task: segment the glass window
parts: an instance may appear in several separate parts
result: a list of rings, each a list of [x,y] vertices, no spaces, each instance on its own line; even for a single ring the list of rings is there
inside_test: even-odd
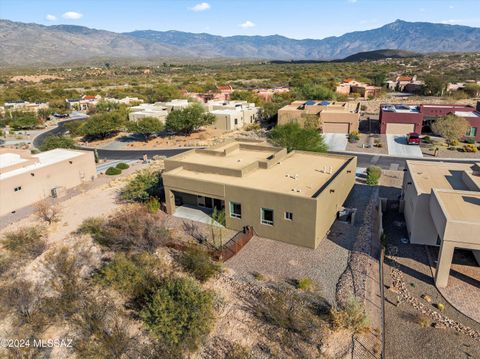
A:
[[[285,212],[285,219],[288,220],[293,221],[293,213],[291,212],[287,212],[289,211]]]
[[[23,190],[22,189],[22,188],[20,185],[19,187],[15,187],[14,190],[15,192]]]
[[[230,217],[235,218],[241,218],[241,205],[240,203],[230,202]]]
[[[234,124],[237,125],[238,125],[238,119],[234,119]]]
[[[477,128],[476,127],[472,127],[467,131],[466,136],[471,137],[475,137],[477,132]]]
[[[273,211],[272,209],[262,208],[261,211],[261,223],[264,224],[269,225],[273,225],[274,223],[274,216]]]

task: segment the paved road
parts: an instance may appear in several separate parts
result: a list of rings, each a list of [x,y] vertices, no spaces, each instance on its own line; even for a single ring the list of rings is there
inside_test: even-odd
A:
[[[419,145],[408,145],[407,140],[405,135],[401,135],[387,134],[386,137],[387,138],[388,152],[389,155],[398,156],[402,156],[412,158],[416,157],[422,159],[423,155]]]
[[[173,149],[141,150],[117,150],[97,149],[97,153],[100,159],[113,160],[135,160],[142,159],[144,154],[147,154],[148,158],[152,158],[154,156],[164,156],[168,157],[187,151],[189,148],[177,148]],[[357,167],[368,167],[372,165],[376,165],[384,169],[398,170],[402,170],[406,168],[406,162],[409,158],[403,157],[382,156],[371,154],[355,154],[357,157]],[[38,148],[38,147],[48,135],[56,134],[55,135],[63,134],[66,130],[63,126],[64,123],[72,120],[67,120],[65,121],[59,122],[59,126],[49,131],[45,132],[34,138],[33,145]],[[450,162],[474,163],[478,162],[478,159],[474,159],[466,161],[448,160],[444,160],[437,158],[423,158],[423,160]],[[348,153],[337,151],[330,151],[330,153],[344,155],[348,155]],[[418,158],[411,158],[409,159],[414,159],[418,160]],[[86,149],[92,151],[95,149]]]
[[[357,158],[357,166],[366,168],[372,165],[378,166],[384,169],[398,170],[402,170],[406,168],[406,160],[412,159],[413,160],[419,160],[419,158],[408,158],[404,157],[382,156],[370,154],[354,154]],[[479,159],[474,159],[465,161],[451,160],[446,160],[438,158],[423,158],[420,160],[426,160],[431,161],[455,163],[456,162],[475,164]],[[342,152],[329,152],[341,155],[348,155],[348,153]]]

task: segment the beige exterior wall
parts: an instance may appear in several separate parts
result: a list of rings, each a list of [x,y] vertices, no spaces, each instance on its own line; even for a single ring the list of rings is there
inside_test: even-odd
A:
[[[355,182],[355,172],[357,164],[357,157],[352,157],[352,160],[336,176],[336,180],[331,182],[319,195],[316,200],[317,204],[316,216],[315,247],[326,237],[330,229],[336,218],[337,213],[341,208],[353,187]]]
[[[406,171],[404,177],[404,181],[403,185],[405,206],[404,204],[404,214],[410,243],[414,244],[437,245],[437,234],[429,207],[430,205],[430,194],[422,193],[418,194],[411,176],[410,171]]]
[[[0,207],[0,216],[33,204],[50,196],[53,188],[68,189],[72,188],[86,182],[92,181],[96,176],[96,168],[93,152],[85,152],[74,158],[42,167],[10,177],[5,178],[0,180],[0,192],[1,196]],[[21,190],[15,191],[16,187],[21,187]]]
[[[272,190],[262,189],[229,183],[228,179],[218,181],[213,175],[212,180],[202,180],[198,178],[182,176],[182,171],[187,170],[200,173],[205,172],[217,174],[221,176],[242,177],[250,171],[269,171],[268,167],[259,169],[257,163],[238,169],[216,167],[203,164],[189,163],[183,160],[191,155],[184,153],[165,161],[165,171],[163,175],[167,212],[171,214],[175,213],[175,201],[174,192],[180,192],[225,200],[226,227],[235,230],[240,230],[245,226],[252,226],[256,233],[260,236],[309,248],[316,248],[320,242],[327,234],[337,215],[353,186],[355,179],[356,157],[325,155],[335,157],[345,161],[343,165],[338,169],[322,187],[317,189],[314,195],[303,196],[289,192],[282,193],[275,190],[275,182],[271,184]],[[274,224],[270,225],[261,223],[261,208],[274,210]],[[239,203],[241,207],[241,218],[232,218],[230,211],[230,202]],[[286,155],[286,151],[280,149],[275,156],[274,162],[282,160]],[[293,220],[285,219],[285,212],[292,212]],[[249,145],[253,150],[255,145]],[[300,155],[302,151],[295,151]]]

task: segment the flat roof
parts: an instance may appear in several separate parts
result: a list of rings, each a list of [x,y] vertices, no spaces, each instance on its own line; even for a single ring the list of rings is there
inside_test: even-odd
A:
[[[63,149],[56,149],[52,150],[33,155],[32,156],[33,158],[37,158],[38,162],[3,173],[0,173],[0,180],[8,178],[31,171],[50,165],[67,160],[83,155],[85,152]]]
[[[347,156],[331,155],[311,152],[293,151],[277,159],[270,157],[281,151],[279,148],[265,146],[265,149],[258,150],[248,149],[248,143],[237,142],[244,146],[239,149],[229,153],[224,157],[210,155],[202,153],[202,150],[193,151],[184,158],[178,161],[183,162],[201,164],[232,169],[241,169],[258,161],[272,161],[270,167],[266,168],[257,167],[240,177],[218,174],[200,170],[196,171],[184,168],[174,169],[172,175],[184,177],[189,179],[250,188],[265,191],[293,195],[301,197],[313,197],[351,158]],[[237,143],[230,143],[214,150],[222,151]],[[256,143],[255,148],[260,147]]]
[[[420,112],[418,106],[412,105],[405,105],[399,104],[391,105],[387,104],[381,106],[382,111],[400,113],[418,113]]]
[[[0,168],[5,168],[10,166],[19,164],[27,161],[27,159],[22,158],[20,154],[16,153],[1,153],[0,156]]]
[[[268,146],[263,146],[266,148],[260,149],[240,148],[232,151],[226,156],[212,156],[202,150],[190,151],[185,154],[179,161],[186,163],[199,164],[222,168],[235,169],[240,169],[254,162],[261,160],[265,160],[277,152],[276,148]],[[233,145],[229,143],[208,150],[221,153]]]
[[[213,110],[209,112],[213,114],[226,115],[241,115],[242,112],[240,110],[228,109],[221,109],[217,110]]]
[[[461,163],[453,163],[422,161],[413,161],[407,160],[407,165],[418,192],[421,193],[430,193],[433,188],[438,189],[467,191],[469,190],[468,186],[464,183],[463,178],[464,172],[472,172],[473,164]]]
[[[475,118],[480,117],[480,113],[475,111],[470,111],[472,112],[466,111],[455,111],[454,113],[456,116],[463,117]]]
[[[480,192],[464,191],[435,190],[435,193],[440,204],[448,220],[467,222],[480,223]]]

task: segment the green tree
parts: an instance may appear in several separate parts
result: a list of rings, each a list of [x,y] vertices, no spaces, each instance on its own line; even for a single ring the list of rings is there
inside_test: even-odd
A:
[[[259,96],[258,96],[254,93],[252,91],[240,90],[236,90],[230,95],[231,100],[244,101],[246,101],[250,103],[254,103],[258,106],[262,106],[262,101]]]
[[[320,100],[330,100],[335,99],[336,96],[334,91],[323,85],[317,84],[306,84],[295,88],[294,91],[298,99],[307,100],[307,99]]]
[[[449,145],[453,145],[457,141],[461,139],[465,135],[467,131],[470,126],[468,121],[463,118],[450,114],[446,116],[436,120],[432,125],[433,132],[444,137]]]
[[[114,111],[119,110],[120,106],[120,104],[116,103],[116,102],[104,100],[99,100],[95,107],[95,112],[98,113],[106,112],[110,112]]]
[[[158,119],[153,117],[146,117],[135,121],[131,121],[127,123],[127,128],[129,132],[137,134],[143,136],[145,142],[147,142],[151,136],[155,133],[161,132],[164,128],[164,124]]]
[[[83,127],[85,123],[85,120],[75,120],[73,121],[69,121],[64,123],[63,125],[67,130],[71,136],[79,136],[83,135]]]
[[[148,102],[156,102],[161,101],[161,102],[179,98],[183,97],[182,93],[177,87],[170,85],[165,84],[161,84],[152,88],[148,88],[145,92],[146,97]]]
[[[141,171],[124,187],[120,193],[120,198],[126,201],[137,202],[147,202],[150,198],[155,197],[160,197],[162,190],[162,179],[160,173],[146,169],[146,170]]]
[[[49,119],[49,117],[52,113],[53,112],[49,109],[42,109],[44,108],[37,110],[37,118],[42,122],[44,122]]]
[[[271,141],[274,145],[287,148],[289,152],[293,150],[300,150],[316,152],[326,152],[328,148],[321,133],[315,128],[301,128],[298,123],[290,123],[283,125],[278,125],[270,132],[269,136]]]
[[[32,129],[36,128],[39,123],[37,119],[33,113],[27,112],[22,112],[16,111],[11,113],[10,112],[11,119],[12,119],[10,123],[11,125],[14,130],[23,130]]]
[[[446,86],[446,83],[441,78],[437,76],[430,75],[425,78],[424,94],[426,95],[435,96],[442,96]]]
[[[106,112],[93,115],[86,121],[82,129],[83,133],[87,140],[96,139],[104,139],[112,136],[119,132],[123,127],[124,122],[121,116],[118,112]]]
[[[45,138],[39,149],[42,151],[46,151],[58,148],[71,149],[75,148],[75,142],[70,137],[62,136],[58,136],[52,135]]]
[[[386,74],[382,72],[378,72],[378,73],[373,74],[372,78],[372,82],[374,86],[384,87],[386,79]]]
[[[49,108],[52,112],[62,113],[62,114],[67,112],[68,108],[68,106],[67,102],[63,99],[53,99],[48,102]]]
[[[464,90],[464,91],[468,96],[473,97],[478,97],[480,94],[480,85],[476,84],[466,84]]]
[[[205,113],[205,110],[201,104],[197,103],[193,103],[184,109],[173,111],[167,116],[166,125],[166,129],[171,131],[185,135],[188,135],[197,130],[202,126],[211,125],[215,120],[215,116],[209,113]]]

